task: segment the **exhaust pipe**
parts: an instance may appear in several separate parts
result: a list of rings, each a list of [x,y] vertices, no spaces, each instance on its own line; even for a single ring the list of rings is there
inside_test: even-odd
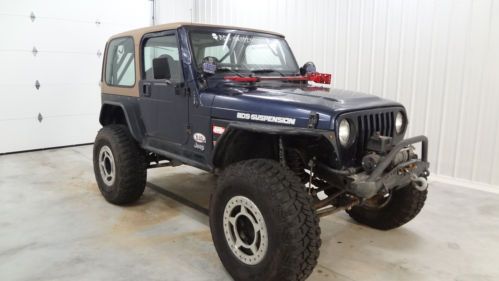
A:
[[[423,177],[418,177],[414,174],[411,175],[412,184],[411,182],[412,187],[419,191],[424,191],[428,188],[428,184],[427,180]]]

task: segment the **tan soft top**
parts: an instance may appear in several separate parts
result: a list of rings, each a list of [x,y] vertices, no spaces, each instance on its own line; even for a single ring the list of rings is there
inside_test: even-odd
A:
[[[128,31],[114,35],[110,39],[118,38],[116,37],[132,36],[136,42],[140,41],[142,36],[147,33],[160,31],[167,30],[171,30],[176,29],[183,26],[198,27],[207,27],[228,29],[239,30],[271,34],[283,37],[285,36],[280,33],[262,30],[247,28],[232,26],[216,25],[195,23],[181,22],[175,22],[173,23],[163,24],[159,25],[141,28]]]
[[[285,37],[278,33],[254,29],[245,28],[229,26],[203,24],[194,23],[176,22],[174,23],[164,24],[132,30],[114,35],[109,40],[121,37],[129,36],[133,38],[134,42],[135,54],[136,56],[140,54],[140,41],[143,35],[147,33],[168,30],[173,30],[183,26],[202,27],[208,27],[235,30],[241,30],[253,32],[265,33]],[[105,79],[102,79],[101,88],[102,93],[130,96],[139,96],[138,82],[140,79],[141,60],[136,58],[135,61],[135,84],[131,87],[118,87],[107,85]],[[108,55],[105,53],[104,61]]]

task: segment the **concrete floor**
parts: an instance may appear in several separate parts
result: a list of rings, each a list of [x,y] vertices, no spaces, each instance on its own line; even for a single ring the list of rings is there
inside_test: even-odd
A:
[[[226,280],[231,280],[218,259],[212,243],[206,216],[148,188],[140,201],[133,206],[119,207],[108,204],[100,195],[93,176],[90,145],[56,150],[0,156],[0,280]],[[344,213],[322,218],[321,223],[323,244],[319,264],[309,280],[474,280],[499,280],[499,196],[474,190],[433,183],[426,206],[417,218],[402,228],[387,232],[378,231],[356,224]],[[214,176],[189,167],[151,169],[148,180],[195,202],[203,206],[207,205],[209,195],[214,186]]]

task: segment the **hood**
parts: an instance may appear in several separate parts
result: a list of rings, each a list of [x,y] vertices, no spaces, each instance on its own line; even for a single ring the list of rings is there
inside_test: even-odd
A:
[[[224,86],[209,90],[215,95],[212,106],[212,116],[216,118],[234,120],[240,120],[253,114],[258,117],[249,119],[270,123],[279,123],[301,127],[306,127],[311,113],[317,113],[319,117],[318,129],[332,129],[331,123],[341,113],[373,108],[388,107],[402,107],[401,104],[372,95],[351,91],[323,87],[305,86],[300,87],[282,86],[273,87],[269,85],[268,87],[230,87]],[[287,118],[284,120],[289,122],[289,118],[294,119],[294,123],[278,122],[284,119],[269,118],[265,116],[281,118]]]

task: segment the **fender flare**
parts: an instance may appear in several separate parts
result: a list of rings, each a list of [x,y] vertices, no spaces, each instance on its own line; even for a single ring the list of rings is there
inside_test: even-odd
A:
[[[132,103],[125,103],[114,101],[103,101],[101,107],[99,118],[99,123],[103,126],[105,126],[104,119],[104,115],[107,110],[106,107],[110,106],[117,107],[121,108],[126,120],[127,126],[133,138],[140,143],[141,143],[144,137],[145,128],[143,123],[140,117],[140,112],[138,106]]]
[[[228,145],[230,143],[238,131],[244,131],[279,136],[299,136],[324,137],[332,146],[335,152],[337,149],[336,136],[334,131],[306,128],[288,127],[276,125],[254,123],[230,122],[226,128],[223,134],[218,138],[217,143],[213,151],[211,162],[214,167],[218,167]]]

